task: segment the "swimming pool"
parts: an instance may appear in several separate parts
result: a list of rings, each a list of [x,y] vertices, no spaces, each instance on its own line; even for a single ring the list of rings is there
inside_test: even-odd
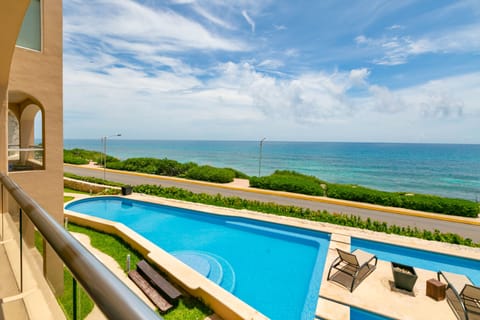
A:
[[[318,298],[319,289],[330,238],[330,234],[237,217],[222,216],[117,197],[101,197],[79,200],[67,205],[66,209],[122,223],[152,242],[181,260],[272,319],[313,319]]]
[[[480,261],[471,259],[443,254],[417,249],[373,241],[356,238],[351,238],[351,251],[358,248],[369,252],[376,255],[380,260],[392,261],[432,271],[446,271],[465,275],[476,285],[480,285]]]
[[[361,309],[353,307],[350,307],[350,320],[390,320],[394,318],[392,318],[386,317],[378,314]]]

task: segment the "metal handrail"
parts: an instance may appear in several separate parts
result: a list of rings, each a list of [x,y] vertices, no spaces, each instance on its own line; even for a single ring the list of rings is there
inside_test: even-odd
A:
[[[23,210],[46,240],[69,269],[74,277],[82,286],[108,319],[162,319],[136,295],[107,268],[100,262],[58,223],[33,199],[10,178],[4,174],[0,172],[0,181]]]

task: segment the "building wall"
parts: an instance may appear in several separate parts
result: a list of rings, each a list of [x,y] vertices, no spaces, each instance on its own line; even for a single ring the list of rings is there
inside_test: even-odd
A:
[[[42,0],[42,19],[42,52],[16,47],[14,50],[9,79],[8,92],[22,93],[31,98],[43,111],[44,170],[13,172],[9,173],[10,177],[18,184],[58,222],[63,224],[63,124],[62,41],[62,0]],[[45,251],[44,262],[44,272],[47,279],[56,293],[61,293],[63,289],[63,265],[51,248],[47,247]],[[5,121],[0,120],[4,125],[8,123],[8,113],[2,104],[2,116]],[[9,134],[1,127],[3,135],[2,143],[6,143]],[[6,172],[6,163],[1,163],[1,170]],[[6,161],[6,157],[0,154],[2,162]]]

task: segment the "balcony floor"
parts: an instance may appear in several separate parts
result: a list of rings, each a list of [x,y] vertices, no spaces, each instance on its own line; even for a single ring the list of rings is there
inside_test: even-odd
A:
[[[0,247],[0,277],[1,281],[0,290],[0,319],[28,319],[28,317],[23,299],[18,299],[19,290],[6,252],[4,243],[2,243]]]

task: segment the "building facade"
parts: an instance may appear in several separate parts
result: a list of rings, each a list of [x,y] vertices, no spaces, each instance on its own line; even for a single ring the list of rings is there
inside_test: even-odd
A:
[[[0,4],[0,98],[0,171],[9,176],[58,222],[63,224],[63,141],[62,24],[62,0],[2,0]],[[63,264],[50,247],[46,244],[43,253],[43,272],[55,293],[60,294],[63,290]],[[23,225],[24,242],[33,248],[34,242],[34,226],[27,221]],[[2,208],[14,216],[19,207],[3,192]]]

